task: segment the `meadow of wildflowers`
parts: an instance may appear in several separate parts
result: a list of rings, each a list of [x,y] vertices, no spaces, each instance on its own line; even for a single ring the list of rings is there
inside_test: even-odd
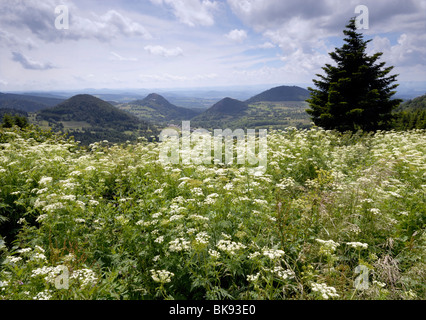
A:
[[[268,132],[268,160],[264,175],[250,175],[244,165],[162,164],[159,160],[160,145],[142,140],[135,144],[94,143],[88,148],[81,148],[74,141],[33,129],[24,130],[0,128],[0,299],[332,299],[425,299],[425,250],[426,132],[419,130],[407,132],[379,132],[369,135],[339,134],[319,129]],[[55,285],[64,265],[68,271],[67,288]],[[356,272],[358,266],[365,266],[367,286],[354,285],[361,275]]]

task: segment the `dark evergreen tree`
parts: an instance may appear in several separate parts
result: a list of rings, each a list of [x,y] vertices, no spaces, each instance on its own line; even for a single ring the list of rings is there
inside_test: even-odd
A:
[[[4,114],[2,122],[2,127],[7,128],[12,128],[14,124],[14,120],[12,116],[13,115],[8,114]]]
[[[22,129],[28,126],[28,122],[27,118],[23,116],[15,115],[14,117],[14,121],[15,125],[16,125]]]
[[[390,98],[396,93],[394,90],[399,84],[393,84],[396,80],[397,75],[387,76],[393,67],[384,68],[385,62],[376,63],[383,53],[376,53],[369,57],[366,53],[367,44],[372,40],[363,41],[363,34],[356,32],[355,18],[352,18],[343,33],[346,37],[344,45],[329,54],[336,63],[336,67],[327,63],[323,68],[325,75],[316,74],[321,80],[312,80],[318,89],[308,88],[311,96],[307,101],[310,107],[307,111],[316,125],[328,129],[335,129],[339,131],[356,131],[360,129],[366,131],[374,131],[380,129],[389,129],[392,117],[392,110],[400,104],[402,100]]]

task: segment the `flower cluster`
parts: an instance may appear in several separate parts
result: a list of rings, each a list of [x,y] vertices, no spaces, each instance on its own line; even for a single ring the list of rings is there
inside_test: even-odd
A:
[[[169,250],[172,252],[176,252],[188,250],[190,249],[190,243],[189,241],[184,239],[185,238],[176,238],[176,239],[169,242]]]
[[[311,283],[311,285],[312,291],[316,292],[320,294],[322,298],[327,300],[330,298],[334,298],[339,297],[335,288],[333,287],[328,286],[324,283]]]
[[[332,240],[328,240],[316,239],[317,242],[321,243],[321,246],[320,253],[322,253],[326,255],[331,255],[336,249],[336,248],[341,245]]]
[[[226,240],[222,239],[216,245],[219,250],[226,252],[231,255],[233,255],[239,250],[244,249],[247,247],[243,244],[238,242],[234,242],[230,240]]]
[[[152,278],[155,282],[163,283],[161,284],[163,284],[171,282],[171,279],[174,275],[175,274],[166,270],[156,270],[152,269],[150,270]]]

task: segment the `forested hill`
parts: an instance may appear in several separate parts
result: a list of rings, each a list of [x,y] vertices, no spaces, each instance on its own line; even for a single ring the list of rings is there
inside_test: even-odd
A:
[[[49,97],[35,96],[20,94],[0,93],[0,108],[4,108],[21,110],[27,112],[34,112],[50,107],[55,106],[65,100],[62,99]]]
[[[156,93],[152,93],[143,99],[116,105],[119,109],[128,111],[135,115],[139,118],[143,120],[155,123],[161,123],[178,122],[184,120],[189,120],[200,113],[191,109],[176,106],[172,104],[162,96]]]
[[[278,87],[272,88],[252,97],[244,102],[248,103],[247,104],[259,102],[264,102],[268,101],[272,102],[283,101],[304,101],[309,98],[309,91],[303,88],[295,86],[280,86]]]
[[[422,129],[426,129],[426,95],[422,95],[411,100],[409,100],[401,104],[394,112],[394,117],[393,128],[399,130]]]
[[[38,119],[42,121],[47,121],[52,124],[56,129],[67,131],[84,144],[105,139],[114,142],[119,142],[129,140],[133,140],[139,136],[149,136],[157,134],[157,129],[152,125],[145,121],[140,120],[135,116],[127,112],[123,111],[100,99],[90,95],[84,94],[74,96],[54,107],[42,110],[38,114]]]
[[[129,127],[137,127],[144,123],[132,115],[124,111],[120,110],[108,103],[100,99],[90,95],[84,94],[76,95],[54,107],[42,110],[39,112],[39,116],[45,120],[64,121],[85,121],[92,125],[97,125],[101,126],[106,125],[110,127],[122,126]]]

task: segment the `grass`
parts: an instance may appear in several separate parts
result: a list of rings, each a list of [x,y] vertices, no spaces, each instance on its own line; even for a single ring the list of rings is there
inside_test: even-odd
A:
[[[291,129],[268,132],[268,164],[266,173],[261,176],[248,175],[245,165],[208,165],[182,164],[163,166],[158,160],[160,144],[147,142],[143,139],[134,144],[110,145],[95,142],[87,149],[80,148],[75,142],[36,129],[0,129],[0,251],[0,299],[269,299],[344,299],[425,299],[425,142],[426,132],[421,130],[405,132],[378,132],[374,134],[340,134],[315,128],[308,130]],[[68,269],[69,288],[64,290],[56,281],[65,277],[61,271],[64,266]],[[363,278],[369,286],[360,285]]]

